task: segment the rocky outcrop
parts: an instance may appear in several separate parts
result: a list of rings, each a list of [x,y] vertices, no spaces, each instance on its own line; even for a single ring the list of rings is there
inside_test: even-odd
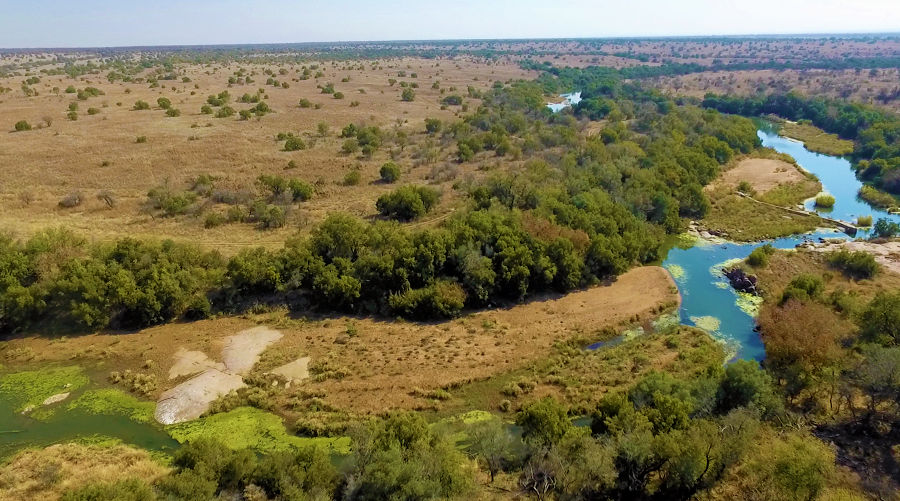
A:
[[[759,291],[757,285],[757,276],[746,274],[743,269],[736,267],[729,270],[725,269],[722,270],[724,274],[729,280],[732,287],[738,291],[755,295],[759,295]]]

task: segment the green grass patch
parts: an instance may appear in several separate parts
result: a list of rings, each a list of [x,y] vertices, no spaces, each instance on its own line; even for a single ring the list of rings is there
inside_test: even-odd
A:
[[[250,448],[262,453],[287,450],[294,447],[321,446],[336,454],[347,455],[350,451],[350,437],[299,437],[288,433],[280,417],[258,409],[249,407],[240,407],[228,412],[215,414],[187,422],[166,427],[166,431],[180,444],[202,438],[214,439],[233,449],[241,449]]]
[[[869,185],[863,185],[858,192],[859,197],[872,205],[884,209],[891,209],[900,206],[900,200],[888,193]]]
[[[102,389],[98,390],[89,390],[85,392],[76,400],[69,405],[69,409],[80,409],[92,414],[105,415],[122,415],[140,423],[148,423],[152,421],[155,408],[155,402],[141,400],[131,395],[115,389]]]
[[[89,379],[84,373],[83,369],[77,366],[46,368],[37,370],[20,372],[0,376],[0,401],[7,405],[11,405],[16,411],[20,412],[30,406],[37,406],[50,396],[61,393],[73,391],[88,384]]]
[[[802,233],[811,232],[824,224],[818,216],[812,215],[805,216],[790,213],[780,209],[763,205],[731,193],[723,189],[719,189],[710,194],[711,210],[702,223],[706,228],[725,233],[729,239],[737,241],[756,241]]]
[[[823,194],[816,197],[815,202],[816,207],[825,208],[833,208],[835,203],[835,199],[832,195]]]
[[[782,135],[795,139],[803,141],[807,149],[828,155],[841,156],[847,155],[853,152],[854,146],[853,141],[842,139],[835,134],[830,134],[811,124],[801,123],[783,122],[781,129]]]
[[[802,181],[782,183],[775,187],[770,189],[756,198],[760,200],[771,204],[788,207],[792,207],[802,203],[807,199],[816,195],[821,191],[822,185],[817,179],[813,178]]]

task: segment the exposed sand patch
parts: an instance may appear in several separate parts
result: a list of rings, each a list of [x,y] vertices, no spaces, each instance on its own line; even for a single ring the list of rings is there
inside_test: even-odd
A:
[[[278,367],[272,370],[271,373],[282,376],[290,382],[299,381],[309,377],[309,367],[310,357],[303,357]]]
[[[214,369],[209,369],[199,375],[163,393],[158,401],[155,413],[156,420],[163,424],[172,424],[199,418],[209,407],[210,403],[222,395],[245,386],[242,377],[236,374],[231,374]]]
[[[736,187],[742,181],[748,182],[758,194],[762,194],[776,187],[780,184],[805,181],[805,177],[794,165],[777,159],[749,158],[740,161],[735,167],[724,172],[717,181],[710,185],[723,186],[721,185]]]
[[[850,251],[864,251],[873,255],[876,261],[887,270],[894,273],[900,274],[900,241],[893,241],[882,243],[878,243],[867,241],[847,241],[842,243],[830,242],[814,246],[813,249],[820,252],[829,252],[844,248]]]
[[[187,375],[202,371],[199,375],[163,393],[158,400],[155,417],[161,423],[168,425],[198,418],[206,411],[214,400],[227,393],[245,386],[241,375],[251,370],[258,360],[260,355],[269,345],[283,337],[280,332],[264,326],[257,326],[240,332],[225,339],[225,345],[222,352],[224,363],[216,362],[208,358],[206,354],[200,351],[191,351],[181,348],[174,355],[176,361],[168,373],[170,379],[183,375]],[[299,374],[301,367],[294,367],[287,363],[286,370]],[[305,372],[309,360],[307,358],[302,368]]]
[[[281,332],[262,326],[258,326],[240,332],[226,339],[222,354],[223,361],[227,372],[238,374],[244,374],[250,370],[258,360],[261,353],[270,345],[282,337]]]
[[[168,377],[170,380],[182,376],[197,374],[211,368],[221,370],[225,370],[225,365],[220,362],[216,362],[212,360],[203,351],[190,350],[180,347],[174,356],[175,362],[169,370]]]

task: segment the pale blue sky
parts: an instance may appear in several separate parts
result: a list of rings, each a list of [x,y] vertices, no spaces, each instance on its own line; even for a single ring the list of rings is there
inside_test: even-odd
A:
[[[466,38],[533,38],[749,34],[882,32],[900,32],[900,0],[483,0],[339,0],[325,1],[287,0],[77,0],[59,1],[37,0],[0,0],[0,47],[68,47],[292,42],[365,40],[455,39]]]

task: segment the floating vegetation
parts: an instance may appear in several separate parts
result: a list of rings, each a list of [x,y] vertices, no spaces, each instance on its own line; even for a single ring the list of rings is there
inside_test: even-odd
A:
[[[9,374],[0,377],[0,401],[5,405],[11,405],[18,413],[38,406],[49,397],[62,393],[73,391],[87,384],[89,380],[80,367],[75,366],[48,368]]]
[[[699,328],[710,333],[718,333],[721,323],[720,319],[716,317],[712,316],[691,316],[690,318],[693,323]]]
[[[664,267],[670,274],[674,280],[679,281],[684,281],[686,278],[686,273],[683,267],[679,265],[675,264],[668,264]]]
[[[624,331],[621,336],[623,340],[627,341],[643,335],[645,334],[644,328],[639,326],[634,328]]]
[[[729,269],[742,263],[743,263],[744,259],[742,258],[733,258],[714,265],[709,268],[709,271],[712,276],[718,278],[724,278],[724,274],[723,269]]]
[[[235,450],[249,448],[261,453],[268,453],[312,445],[320,445],[337,454],[349,454],[350,437],[320,437],[312,438],[296,436],[288,433],[281,418],[271,413],[250,407],[240,407],[227,412],[215,414],[186,422],[169,426],[165,429],[176,440],[181,443],[189,442],[201,438],[208,438],[216,440]]]
[[[756,317],[763,302],[763,297],[743,292],[737,292],[736,306],[748,315],[752,317]]]

